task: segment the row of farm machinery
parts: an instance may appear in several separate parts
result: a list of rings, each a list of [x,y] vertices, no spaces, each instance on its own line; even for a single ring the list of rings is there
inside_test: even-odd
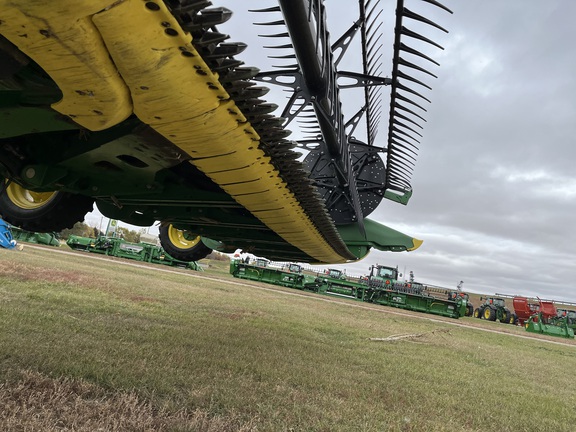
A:
[[[71,249],[138,261],[184,268],[198,271],[202,271],[202,267],[195,261],[184,261],[173,258],[160,245],[144,242],[135,243],[127,241],[119,237],[100,236],[95,238],[73,235],[69,235],[66,243]],[[7,249],[22,249],[24,243],[29,243],[60,247],[60,241],[56,233],[40,233],[27,231],[11,225],[0,219],[0,247]]]
[[[237,259],[232,259],[230,266],[230,272],[234,277],[262,282],[324,294],[352,299],[410,310],[455,318],[471,315],[471,311],[468,294],[462,292],[445,290],[434,290],[414,281],[404,282],[399,281],[400,276],[397,268],[379,265],[370,266],[370,274],[359,278],[347,276],[339,269],[329,269],[324,272],[314,273],[310,271],[304,271],[302,265],[294,263],[285,264],[281,267],[270,266],[266,260],[259,259],[252,263]]]
[[[202,267],[195,261],[184,261],[174,258],[170,255],[160,246],[155,244],[143,242],[135,243],[116,237],[101,236],[94,238],[70,235],[66,242],[71,249],[95,253],[110,256],[157,264],[162,264],[177,267],[185,268],[198,271],[202,271]]]
[[[539,298],[531,299],[521,296],[480,297],[485,302],[474,310],[474,317],[491,321],[500,321],[501,323],[518,325],[523,326],[530,332],[570,338],[574,338],[574,334],[576,329],[576,310],[557,307],[553,301],[549,300],[543,300]],[[506,306],[505,297],[512,299],[513,307],[513,311]]]
[[[483,302],[476,308],[472,305],[469,294],[457,289],[450,289],[431,286],[414,281],[412,271],[408,281],[402,281],[397,268],[380,265],[371,266],[367,275],[360,277],[347,276],[341,269],[329,269],[319,272],[304,268],[302,264],[290,263],[275,266],[265,259],[259,258],[250,262],[235,257],[230,263],[230,272],[234,277],[268,283],[303,290],[420,312],[428,313],[457,319],[466,316],[506,324],[523,326],[529,332],[568,338],[573,338],[576,330],[576,310],[557,307],[553,301],[514,296],[480,297]],[[102,236],[97,239],[70,235],[66,243],[71,249],[159,264],[181,267],[201,271],[201,266],[196,262],[187,262],[175,259],[165,252],[160,246],[147,243],[132,243],[120,238]],[[59,246],[60,242],[54,234],[34,233],[11,226],[0,218],[0,246],[7,249],[20,247],[22,242]],[[513,308],[507,306],[505,297],[512,300]]]
[[[489,321],[499,321],[504,324],[523,326],[529,332],[568,338],[573,338],[576,327],[576,310],[557,308],[552,301],[515,296],[481,297],[482,304],[475,308],[471,303],[469,294],[457,289],[441,288],[415,282],[412,273],[409,281],[399,281],[400,275],[397,268],[374,264],[367,275],[360,277],[352,277],[337,269],[329,269],[319,272],[304,269],[301,264],[291,263],[271,266],[269,260],[257,259],[252,261],[233,258],[230,265],[230,272],[234,277],[273,284],[292,288],[404,309],[455,318],[472,317]],[[513,309],[507,308],[505,297],[513,300]]]

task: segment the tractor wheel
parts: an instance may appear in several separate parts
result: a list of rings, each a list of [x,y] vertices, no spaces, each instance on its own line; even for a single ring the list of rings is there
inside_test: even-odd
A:
[[[510,321],[511,314],[509,310],[503,310],[502,313],[502,317],[501,315],[500,322],[503,323],[508,324]]]
[[[480,319],[481,319],[483,314],[482,315],[482,310],[480,308],[476,308],[473,314],[474,317]]]
[[[86,214],[93,210],[94,199],[90,197],[63,192],[32,192],[15,183],[8,183],[4,192],[0,194],[0,214],[4,220],[27,231],[38,232],[58,232],[66,228],[72,228],[78,221],[83,221]]]
[[[176,259],[189,262],[199,260],[206,257],[213,250],[203,244],[200,236],[192,235],[186,231],[177,229],[170,224],[161,225],[159,232],[160,243],[165,251],[172,257]]]
[[[467,304],[466,308],[466,312],[465,316],[473,316],[474,310],[473,305],[471,304]]]
[[[496,319],[496,311],[490,307],[486,307],[484,310],[483,314],[483,318],[490,321],[495,321]]]
[[[516,314],[515,313],[511,313],[510,318],[508,322],[510,323],[508,324],[516,325],[518,321],[518,318]]]

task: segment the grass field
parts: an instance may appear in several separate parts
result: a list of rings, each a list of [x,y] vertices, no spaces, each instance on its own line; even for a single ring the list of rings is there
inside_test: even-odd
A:
[[[137,266],[135,262],[98,259],[84,253],[60,254],[49,248],[26,247],[22,252],[0,250],[0,430],[13,431],[418,431],[492,430],[497,431],[573,431],[576,426],[576,343],[559,339],[554,344],[540,338],[527,339],[451,325],[468,324],[525,336],[523,329],[466,318],[458,320],[426,319],[430,315],[403,313],[387,308],[305,294],[294,290],[243,282],[227,275],[224,263],[215,262],[202,273],[157,266]]]

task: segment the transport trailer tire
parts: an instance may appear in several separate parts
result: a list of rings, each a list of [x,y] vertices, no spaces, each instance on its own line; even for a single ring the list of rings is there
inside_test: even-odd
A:
[[[160,226],[159,234],[160,242],[163,248],[171,257],[179,260],[188,262],[192,261],[196,261],[204,258],[212,252],[212,249],[206,246],[202,241],[200,236],[195,236],[191,235],[186,231],[177,229],[171,224],[164,224]]]
[[[72,228],[75,223],[83,221],[86,214],[93,210],[94,198],[59,191],[49,192],[37,192],[31,191],[13,182],[8,182],[0,194],[0,215],[4,220],[13,225],[28,231],[37,232],[58,232],[66,228]]]

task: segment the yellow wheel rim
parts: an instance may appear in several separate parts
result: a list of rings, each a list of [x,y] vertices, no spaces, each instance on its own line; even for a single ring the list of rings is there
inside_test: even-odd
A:
[[[490,310],[488,307],[484,312],[484,317],[485,319],[489,319],[490,317]]]
[[[176,248],[181,249],[190,249],[200,243],[202,237],[198,236],[193,238],[189,238],[187,231],[177,229],[170,225],[168,231],[169,240]]]
[[[26,189],[15,183],[10,183],[6,190],[8,196],[11,202],[22,209],[31,210],[40,208],[44,206],[56,196],[57,192],[34,192]]]

